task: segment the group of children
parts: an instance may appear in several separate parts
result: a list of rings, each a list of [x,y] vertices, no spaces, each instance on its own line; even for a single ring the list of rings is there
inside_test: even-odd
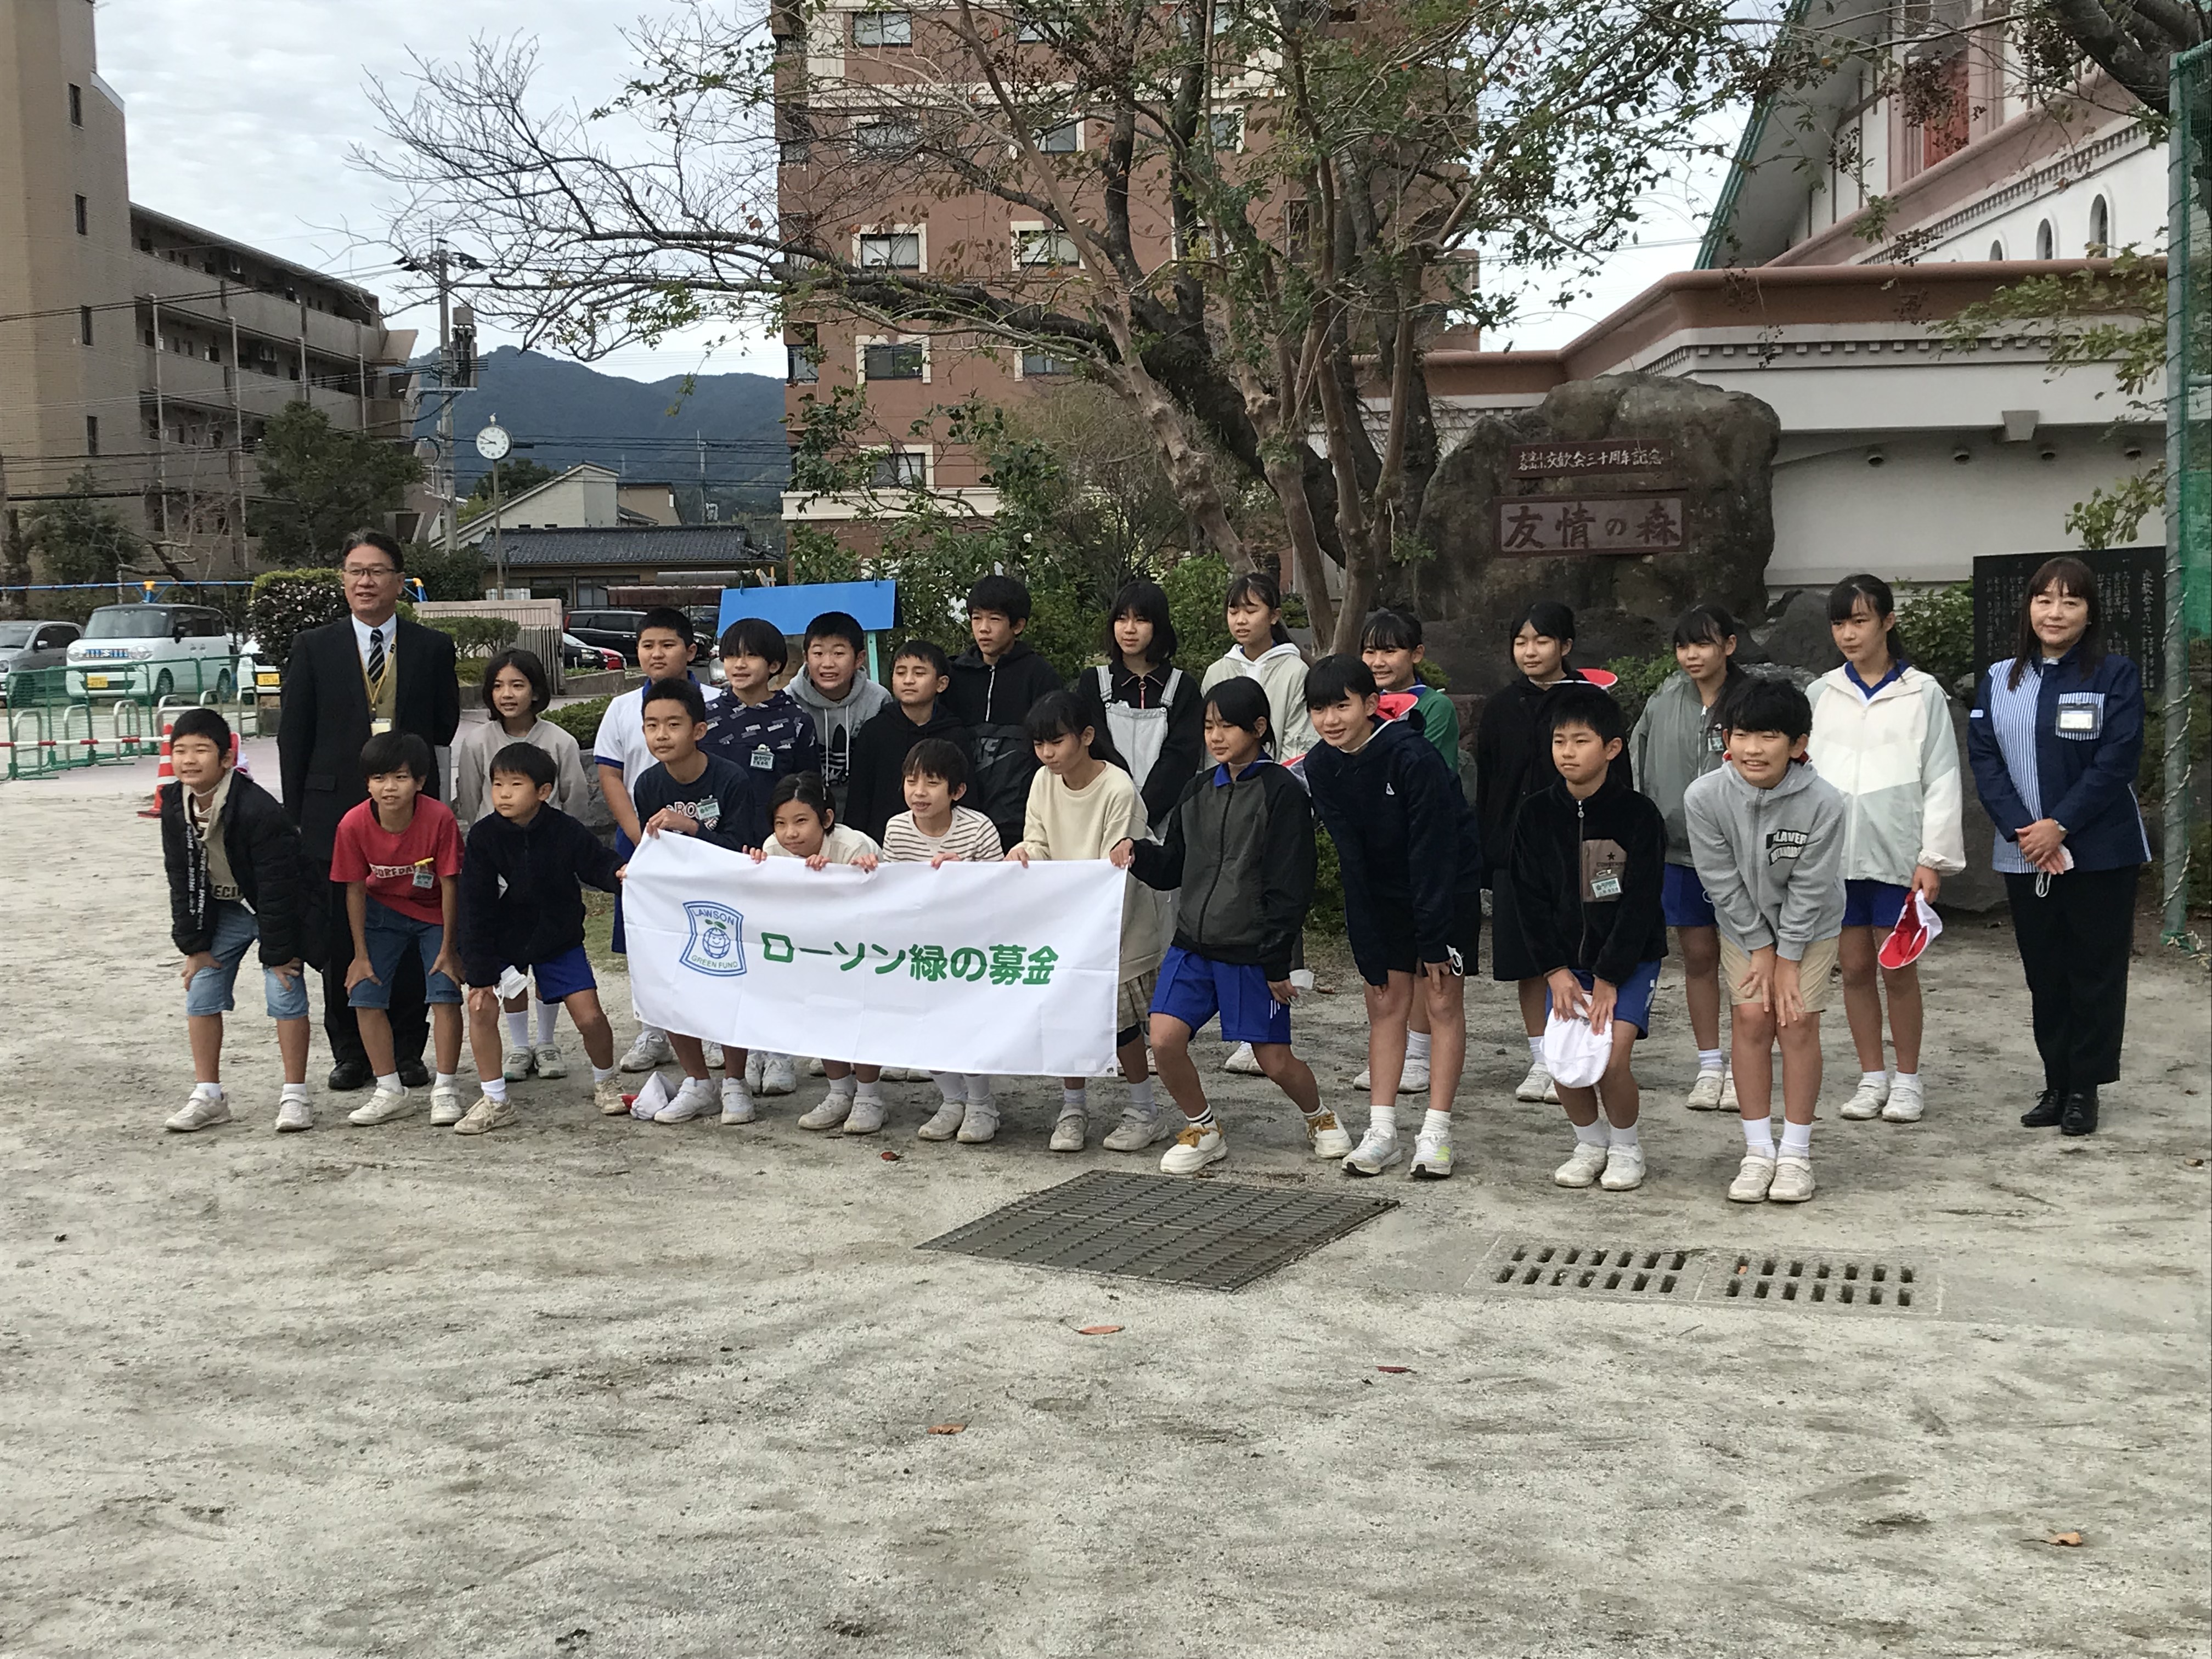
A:
[[[362,753],[370,797],[340,825],[332,877],[349,884],[355,958],[340,964],[378,1081],[355,1123],[390,1122],[417,1107],[393,1068],[382,988],[407,951],[423,962],[437,1048],[429,1118],[474,1134],[515,1121],[508,1084],[564,1073],[553,1021],[566,1008],[590,1059],[600,1110],[744,1124],[796,1081],[793,1056],[718,1047],[705,1035],[643,1029],[620,1062],[583,947],[584,886],[617,893],[627,857],[650,836],[690,834],[737,855],[838,864],[1103,859],[1127,871],[1115,1043],[1127,1097],[1102,1145],[1138,1152],[1173,1134],[1161,1168],[1191,1174],[1228,1155],[1190,1046],[1207,1024],[1297,1104],[1313,1152],[1358,1176],[1452,1174],[1451,1115],[1466,1052],[1465,976],[1475,971],[1487,894],[1493,978],[1515,983],[1532,1061],[1517,1096],[1562,1105],[1576,1139],[1558,1183],[1626,1191],[1644,1178],[1632,1044],[1647,1033],[1670,927],[1680,939],[1699,1066],[1686,1105],[1739,1109],[1747,1145],[1731,1199],[1798,1202],[1813,1193],[1809,1140],[1830,973],[1839,963],[1863,1076],[1844,1116],[1919,1117],[1919,1000],[1911,968],[1885,971],[1896,1070],[1885,1068],[1875,946],[1904,906],[1961,867],[1959,769],[1941,690],[1899,655],[1890,590],[1870,576],[1838,585],[1829,608],[1844,665],[1812,688],[1735,665],[1736,626],[1717,606],[1695,606],[1674,629],[1678,666],[1630,733],[1613,696],[1572,665],[1573,613],[1550,601],[1528,606],[1510,630],[1517,679],[1488,699],[1475,737],[1473,799],[1461,785],[1458,715],[1423,677],[1419,621],[1386,609],[1368,618],[1361,652],[1309,662],[1289,638],[1272,580],[1240,575],[1224,597],[1231,648],[1194,682],[1181,670],[1165,594],[1133,581],[1112,602],[1103,663],[1070,687],[1024,642],[1030,595],[1011,577],[987,576],[967,596],[973,647],[954,660],[925,640],[896,648],[887,687],[868,678],[860,625],[841,612],[816,618],[786,690],[787,641],[771,623],[739,620],[719,641],[726,690],[691,678],[692,623],[673,608],[646,614],[637,640],[646,684],[611,702],[586,765],[574,738],[544,720],[545,675],[528,652],[502,653],[483,677],[487,720],[457,747],[456,814],[424,790],[433,761],[418,738],[383,732]],[[163,823],[199,1088],[169,1127],[192,1130],[228,1119],[216,1063],[236,966],[258,939],[287,1076],[278,1127],[309,1127],[296,850],[281,807],[228,768],[229,732],[212,710],[179,719]],[[1369,1027],[1366,1129],[1356,1145],[1290,1040],[1316,864],[1316,820],[1334,842]],[[884,1126],[881,1066],[822,1055],[828,1091],[799,1126],[866,1135]],[[934,1073],[942,1101],[917,1133],[971,1144],[992,1140],[1000,1121],[988,1077]],[[1066,1078],[1049,1146],[1070,1152],[1091,1144],[1090,1082]],[[1588,1083],[1555,1080],[1546,1056],[1573,1023],[1604,1051]],[[682,1082],[628,1100],[620,1077],[673,1061]],[[481,1091],[465,1109],[456,1076],[465,1024]],[[1408,1158],[1398,1131],[1400,1093],[1426,1097]],[[1771,1052],[1783,1051],[1784,1133],[1771,1139]],[[617,830],[610,849],[583,820],[603,799]],[[1733,1065],[1717,1029],[1723,986],[1732,1011]],[[1155,1100],[1153,1068],[1178,1112]]]

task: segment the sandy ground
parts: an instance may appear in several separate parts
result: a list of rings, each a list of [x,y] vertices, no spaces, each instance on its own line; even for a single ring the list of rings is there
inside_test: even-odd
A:
[[[662,1128],[591,1115],[585,1078],[524,1086],[525,1126],[477,1142],[411,1123],[354,1130],[330,1099],[313,1134],[274,1136],[274,1046],[258,1012],[235,1022],[239,1127],[185,1138],[159,1127],[190,1086],[154,826],[131,815],[150,768],[0,787],[7,927],[0,1104],[7,1291],[0,1313],[0,1653],[33,1655],[2180,1655],[2208,1652],[2209,1003],[2203,970],[2149,955],[2136,963],[2125,1084],[2108,1091],[2106,1132],[2076,1144],[2015,1127],[2034,1079],[2009,933],[1962,921],[1930,957],[1930,1115],[1915,1128],[1837,1121],[1851,1066],[1838,1007],[1810,1206],[1737,1209],[1721,1198],[1740,1146],[1733,1123],[1680,1109],[1691,1048],[1676,993],[1644,1054],[1651,1181],[1636,1194],[1565,1194],[1548,1183],[1568,1137],[1556,1109],[1510,1102],[1523,1059],[1508,999],[1481,985],[1451,1182],[1388,1185],[1401,1208],[1235,1297],[1006,1267],[911,1248],[1022,1194],[1121,1158],[1043,1151],[1053,1094],[1030,1085],[992,1147],[915,1142],[927,1085],[909,1086],[880,1141],[814,1138],[793,1127],[819,1081],[748,1129]],[[1514,1241],[1702,1248],[1719,1256],[1689,1300],[1578,1299],[1497,1287],[1493,1250]],[[1912,1264],[1927,1291],[1912,1313],[1742,1306],[1711,1297],[1738,1249]],[[1223,1079],[1235,1181],[1334,1188],[1262,1081]],[[1301,1042],[1340,1102],[1362,1039],[1352,979],[1300,1012]]]

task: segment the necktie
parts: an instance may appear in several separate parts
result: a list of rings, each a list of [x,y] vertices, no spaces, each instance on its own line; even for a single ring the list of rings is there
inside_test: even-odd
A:
[[[373,628],[369,638],[369,646],[367,664],[367,678],[374,684],[381,681],[385,672],[386,663],[380,628]]]

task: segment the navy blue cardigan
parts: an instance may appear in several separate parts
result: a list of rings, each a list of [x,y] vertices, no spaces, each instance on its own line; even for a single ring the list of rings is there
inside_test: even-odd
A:
[[[2076,869],[2092,872],[2146,863],[2150,854],[2134,789],[2142,746],[2145,704],[2140,671],[2130,658],[2107,653],[2092,672],[2083,672],[2078,647],[2045,670],[2032,662],[2025,672],[2041,675],[2036,717],[2038,780],[2045,816],[2064,826]],[[1990,689],[1997,676],[2009,676],[2013,662],[2007,659],[1991,665],[1982,678],[1968,724],[1968,751],[1979,796],[1999,835],[2011,842],[2034,817],[2020,797],[1998,744],[1990,711]],[[2099,693],[2103,698],[2101,727],[2093,738],[2062,735],[2057,726],[2060,698],[2069,693]]]

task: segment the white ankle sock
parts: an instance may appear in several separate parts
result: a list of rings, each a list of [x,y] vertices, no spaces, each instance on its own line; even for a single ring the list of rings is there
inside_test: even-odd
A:
[[[1187,1115],[1185,1120],[1188,1125],[1206,1128],[1218,1127],[1218,1119],[1210,1103],[1198,1115],[1193,1116]]]
[[[382,1091],[398,1093],[405,1091],[397,1071],[388,1074],[378,1074],[375,1079],[376,1088]]]
[[[828,1092],[832,1095],[842,1095],[849,1099],[856,1095],[858,1088],[857,1079],[848,1072],[845,1076],[830,1079]]]
[[[1426,1061],[1430,1056],[1431,1033],[1408,1031],[1407,1042],[1407,1059],[1409,1062],[1416,1060]]]
[[[591,1068],[594,1085],[605,1082],[619,1076],[619,1067],[612,1066],[603,1068],[594,1066]]]
[[[1611,1146],[1626,1148],[1632,1151],[1639,1149],[1638,1128],[1632,1125],[1626,1127],[1608,1127],[1608,1143]]]
[[[1157,1113],[1158,1108],[1152,1080],[1149,1077],[1129,1085],[1131,1109],[1149,1116]]]
[[[453,1086],[457,1080],[457,1073],[439,1073],[434,1074],[433,1088],[447,1088]]]
[[[1063,1109],[1079,1111],[1087,1109],[1087,1085],[1071,1089],[1063,1087]]]
[[[1602,1147],[1607,1144],[1607,1126],[1601,1117],[1587,1125],[1571,1125],[1578,1144]]]
[[[1698,1051],[1698,1068],[1700,1072],[1721,1073],[1724,1070],[1723,1050],[1717,1048],[1709,1050],[1701,1049]]]
[[[553,1041],[562,1006],[559,1002],[550,1003],[534,1001],[537,1028],[537,1043],[540,1046],[550,1045]]]
[[[962,1074],[943,1072],[931,1073],[932,1079],[939,1089],[943,1103],[947,1105],[961,1103],[966,1097],[965,1084]]]
[[[991,1108],[994,1106],[990,1074],[963,1074],[966,1100],[970,1104]]]
[[[1895,1072],[1889,1075],[1893,1091],[1901,1088],[1917,1092],[1921,1087],[1921,1080],[1918,1073]]]
[[[1808,1159],[1812,1124],[1785,1121],[1781,1137],[1780,1155]]]
[[[220,1083],[199,1083],[195,1085],[194,1097],[215,1099],[222,1098],[224,1091]]]
[[[1371,1133],[1379,1133],[1391,1139],[1395,1139],[1397,1129],[1397,1109],[1395,1103],[1389,1105],[1371,1104],[1370,1113],[1370,1129]]]
[[[527,1048],[530,1044],[530,1024],[528,1013],[526,1010],[507,1012],[505,1018],[509,1036],[510,1048]]]
[[[1542,1036],[1529,1036],[1526,1039],[1532,1060],[1537,1064],[1542,1064],[1544,1058]]]
[[[483,1093],[495,1103],[503,1103],[507,1097],[507,1084],[502,1073],[482,1078],[480,1082]]]
[[[1747,1151],[1771,1159],[1776,1154],[1771,1118],[1742,1119],[1742,1127]]]
[[[293,1099],[306,1100],[310,1097],[307,1083],[288,1083],[283,1085],[280,1096],[281,1100]]]
[[[880,1086],[878,1081],[861,1081],[857,1084],[855,1093],[856,1099],[874,1102],[881,1104]]]
[[[1424,1114],[1421,1133],[1449,1137],[1451,1121],[1449,1112],[1428,1109]]]
[[[1870,1071],[1862,1071],[1861,1082],[1863,1085],[1886,1086],[1889,1080],[1889,1073],[1885,1070],[1877,1069]]]

